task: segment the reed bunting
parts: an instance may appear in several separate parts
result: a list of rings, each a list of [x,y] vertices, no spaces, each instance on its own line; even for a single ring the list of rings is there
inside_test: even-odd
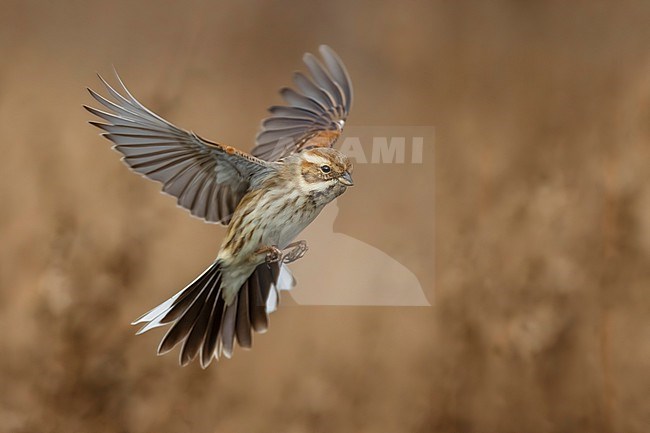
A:
[[[123,161],[134,171],[162,184],[162,191],[175,197],[179,205],[205,221],[227,225],[227,232],[215,261],[200,275],[182,290],[132,323],[143,325],[138,334],[163,325],[170,325],[158,348],[158,354],[165,354],[181,342],[180,365],[186,365],[198,356],[202,367],[207,367],[213,358],[231,357],[236,340],[240,347],[251,348],[253,331],[262,333],[268,328],[268,313],[276,309],[280,290],[288,290],[296,284],[286,264],[301,258],[307,249],[306,242],[293,240],[319,213],[326,205],[352,185],[352,164],[349,158],[332,147],[340,135],[352,103],[352,88],[349,76],[342,62],[330,47],[320,46],[322,61],[307,52],[303,58],[311,77],[297,71],[292,77],[297,89],[283,88],[280,92],[287,105],[270,107],[270,116],[264,120],[251,153],[205,139],[194,133],[177,127],[148,109],[134,98],[117,75],[119,91],[112,87],[100,76],[110,100],[89,89],[90,94],[108,111],[83,106],[105,122],[89,122],[104,131],[102,135],[116,144],[114,148],[123,155]]]

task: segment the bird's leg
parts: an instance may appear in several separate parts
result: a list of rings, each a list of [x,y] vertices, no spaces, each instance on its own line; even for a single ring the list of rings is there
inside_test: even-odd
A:
[[[308,249],[307,242],[302,240],[291,243],[283,250],[288,252],[283,254],[282,259],[282,263],[288,264],[293,262],[303,257],[305,253]]]
[[[306,241],[301,240],[289,244],[284,250],[280,250],[278,247],[274,245],[262,247],[255,252],[258,254],[266,254],[265,261],[268,264],[280,262],[286,264],[291,263],[303,257],[308,248]]]
[[[281,250],[274,245],[263,247],[255,251],[259,254],[263,254],[266,253],[265,262],[268,264],[279,262],[283,260],[283,254]]]

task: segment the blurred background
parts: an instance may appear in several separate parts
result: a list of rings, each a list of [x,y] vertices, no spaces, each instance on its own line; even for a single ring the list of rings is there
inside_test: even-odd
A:
[[[430,432],[647,432],[650,427],[650,149],[650,3],[642,1],[501,1],[417,2],[333,0],[321,3],[293,1],[57,2],[2,0],[0,18],[0,172],[2,176],[0,218],[0,432]],[[127,171],[107,141],[99,138],[81,104],[92,102],[84,87],[99,88],[95,71],[110,77],[114,64],[139,99],[172,122],[211,138],[249,150],[267,106],[280,102],[276,89],[289,83],[304,51],[315,51],[320,43],[330,44],[343,58],[354,80],[356,99],[349,125],[430,125],[436,127],[435,153],[426,148],[422,166],[357,166],[355,188],[340,198],[334,230],[386,252],[417,277],[432,307],[291,307],[273,314],[269,333],[256,337],[254,347],[203,371],[196,365],[178,368],[176,354],[154,356],[162,330],[135,337],[130,321],[181,288],[212,262],[225,229],[191,218],[153,184]],[[313,272],[336,273],[325,262]],[[343,276],[340,284],[366,284]]]

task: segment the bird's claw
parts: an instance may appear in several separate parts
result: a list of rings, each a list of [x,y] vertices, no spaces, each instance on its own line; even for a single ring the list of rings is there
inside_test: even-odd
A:
[[[306,241],[299,241],[289,245],[289,247],[292,247],[291,250],[284,254],[282,261],[285,264],[291,263],[303,257],[306,252],[308,248]]]
[[[283,260],[283,256],[282,251],[275,246],[270,246],[269,248],[268,246],[268,251],[266,254],[265,262],[268,264],[279,262]]]
[[[298,241],[288,245],[285,249],[286,253],[284,252],[274,245],[263,248],[258,252],[266,252],[265,261],[268,264],[276,263],[289,264],[303,257],[308,249],[306,241]]]

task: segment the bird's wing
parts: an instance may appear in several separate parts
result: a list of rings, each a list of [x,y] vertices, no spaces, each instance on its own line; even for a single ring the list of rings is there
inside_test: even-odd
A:
[[[99,76],[112,100],[107,99],[90,89],[90,94],[109,111],[83,106],[90,112],[107,122],[89,122],[104,131],[103,136],[115,143],[114,148],[124,156],[123,160],[134,171],[163,184],[162,190],[177,198],[177,203],[193,215],[211,222],[228,223],[237,205],[249,187],[267,172],[274,169],[272,164],[234,148],[206,140],[192,132],[180,129],[145,107],[133,97],[116,74],[122,92],[118,92]]]
[[[331,147],[340,136],[352,103],[352,85],[345,67],[339,57],[330,47],[323,45],[319,48],[324,64],[310,53],[304,55],[303,60],[309,70],[311,78],[299,72],[294,73],[293,80],[298,90],[284,88],[279,92],[289,105],[269,107],[271,115],[263,120],[261,129],[256,138],[256,146],[250,153],[268,161],[275,161],[310,147]]]

